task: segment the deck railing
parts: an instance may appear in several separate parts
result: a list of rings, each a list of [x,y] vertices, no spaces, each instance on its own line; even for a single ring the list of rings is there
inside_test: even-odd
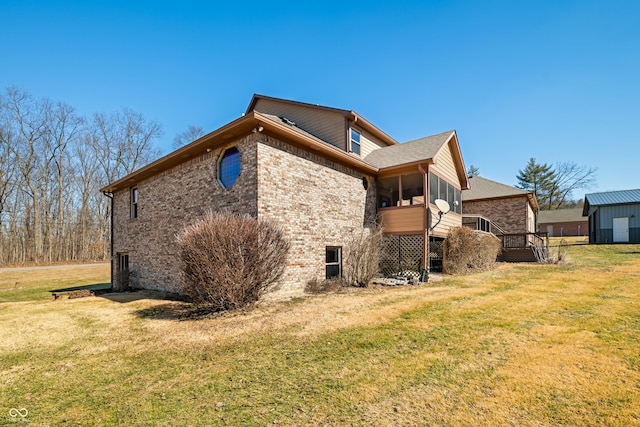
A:
[[[548,251],[549,245],[548,232],[539,232],[537,233],[511,233],[503,234],[498,236],[502,241],[503,248],[510,249],[528,248],[533,246],[538,247],[545,247]]]

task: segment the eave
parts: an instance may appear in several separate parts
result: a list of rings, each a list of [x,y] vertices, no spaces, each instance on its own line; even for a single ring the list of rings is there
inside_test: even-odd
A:
[[[377,175],[378,169],[366,163],[354,155],[345,152],[336,147],[305,134],[299,132],[287,125],[273,121],[259,113],[253,111],[245,115],[175,151],[108,185],[99,190],[104,193],[111,193],[134,185],[157,174],[202,155],[216,148],[245,136],[259,129],[262,133],[281,139],[294,145],[305,148],[312,152],[367,174]]]

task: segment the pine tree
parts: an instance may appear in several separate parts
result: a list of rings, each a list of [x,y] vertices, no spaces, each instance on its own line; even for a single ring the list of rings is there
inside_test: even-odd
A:
[[[536,162],[535,158],[530,158],[524,169],[518,171],[516,187],[524,190],[534,192],[540,206],[549,209],[556,179],[555,178],[555,172],[552,166],[545,163],[541,164]]]
[[[467,171],[467,176],[470,178],[474,177],[479,176],[479,168],[473,165],[470,165]]]

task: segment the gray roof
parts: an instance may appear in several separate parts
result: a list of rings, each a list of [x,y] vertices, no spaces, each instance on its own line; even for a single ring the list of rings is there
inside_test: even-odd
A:
[[[455,132],[452,130],[438,134],[395,145],[385,147],[373,151],[363,159],[367,163],[380,169],[395,166],[417,162],[433,158],[444,144],[448,141]]]
[[[592,206],[597,206],[640,203],[640,189],[635,189],[633,190],[627,190],[606,192],[586,194],[584,199]]]
[[[469,178],[470,189],[462,191],[462,201],[469,201],[494,198],[508,197],[522,195],[529,195],[530,192],[484,178],[479,176]]]
[[[567,209],[549,210],[539,211],[537,220],[538,224],[562,223],[567,222],[580,222],[587,221],[587,218],[583,216],[583,208],[574,208],[572,209]]]

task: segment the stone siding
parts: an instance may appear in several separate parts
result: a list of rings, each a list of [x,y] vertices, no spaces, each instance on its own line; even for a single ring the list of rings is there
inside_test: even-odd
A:
[[[257,215],[257,189],[256,136],[251,135],[193,159],[136,184],[139,195],[137,219],[130,219],[130,189],[114,193],[114,257],[118,253],[129,253],[130,286],[178,292],[180,280],[180,265],[175,236],[185,226],[200,218],[209,210],[224,210],[244,214]],[[217,178],[218,159],[224,150],[235,145],[241,153],[241,172],[232,188],[224,190]],[[117,256],[112,277],[117,280]]]
[[[376,213],[375,194],[375,179],[307,151],[264,135],[258,146],[258,216],[272,219],[282,226],[291,244],[288,264],[282,281],[281,294],[300,294],[309,280],[325,278],[325,250],[327,246],[342,247],[343,269],[347,267],[348,248],[347,243],[353,234],[361,231],[370,221],[374,221]],[[363,178],[368,181],[368,189],[364,189]]]
[[[529,203],[527,197],[517,197],[498,199],[470,201],[464,201],[463,206],[463,214],[477,215],[481,215],[488,219],[493,223],[498,225],[506,233],[523,233],[528,232]]]

